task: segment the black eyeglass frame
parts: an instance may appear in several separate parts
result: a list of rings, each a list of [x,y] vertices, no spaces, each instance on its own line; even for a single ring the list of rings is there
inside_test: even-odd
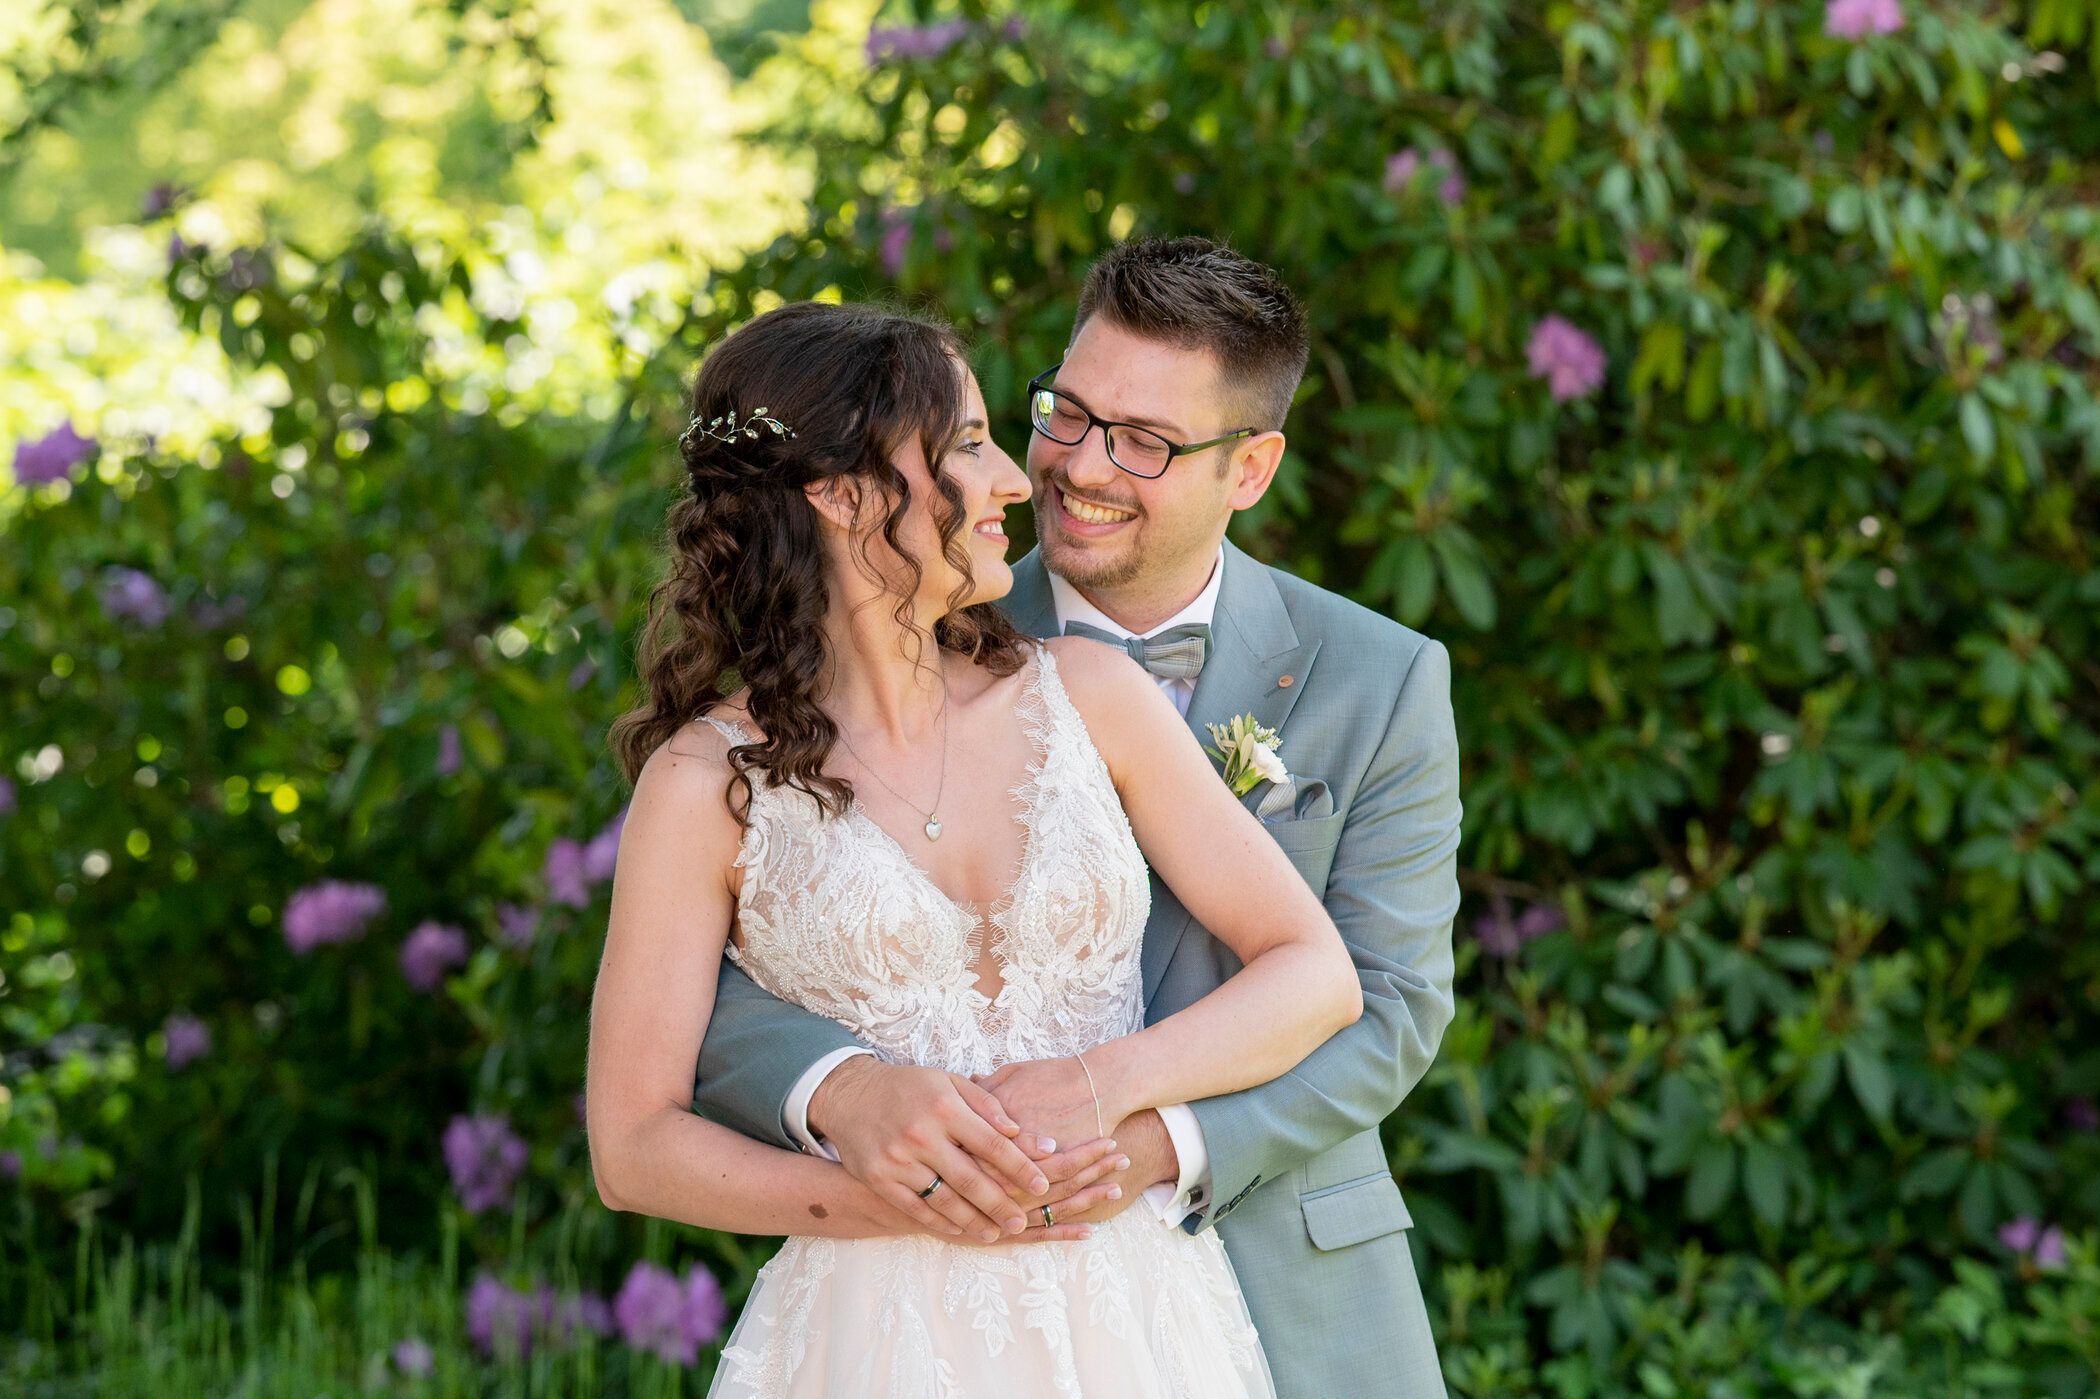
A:
[[[1258,435],[1260,430],[1253,427],[1241,428],[1202,442],[1186,444],[1177,443],[1155,429],[1141,424],[1100,419],[1075,399],[1047,383],[1062,367],[1061,361],[1032,378],[1027,386],[1028,414],[1032,429],[1059,445],[1078,446],[1097,425],[1103,430],[1105,450],[1111,462],[1121,470],[1141,479],[1156,479],[1164,474],[1176,458],[1241,438]],[[1121,427],[1146,434],[1167,445],[1167,460],[1157,472],[1148,474],[1125,465],[1114,455],[1111,428]],[[1088,422],[1077,438],[1068,442],[1049,433],[1036,407],[1036,395],[1044,390],[1059,396],[1085,416]]]

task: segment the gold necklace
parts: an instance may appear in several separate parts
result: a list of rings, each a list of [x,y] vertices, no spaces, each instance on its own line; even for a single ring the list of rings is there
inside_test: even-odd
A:
[[[923,832],[929,841],[938,841],[942,832],[942,824],[937,814],[939,802],[945,786],[946,742],[947,732],[946,719],[949,697],[944,668],[942,674],[943,702],[938,721],[942,732],[940,775],[933,807],[929,810],[922,810],[891,786],[855,748],[842,726],[838,730],[839,736],[857,761],[893,796],[924,818]]]

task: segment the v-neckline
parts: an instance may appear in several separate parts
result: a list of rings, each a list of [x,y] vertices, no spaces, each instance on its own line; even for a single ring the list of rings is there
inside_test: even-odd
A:
[[[1022,683],[1021,702],[1013,708],[1017,716],[1032,701],[1044,709],[1040,719],[1041,734],[1026,716],[1019,720],[1030,755],[1022,781],[1008,792],[1022,799],[1011,806],[1009,817],[1022,825],[1022,850],[1005,891],[989,903],[959,900],[948,893],[908,851],[897,837],[868,813],[856,792],[847,812],[871,830],[913,876],[951,911],[969,920],[973,936],[985,925],[999,926],[999,922],[1012,908],[1037,856],[1037,815],[1041,803],[1042,775],[1048,756],[1049,705],[1043,669],[1049,658],[1046,650],[1038,649],[1029,663],[1035,670]],[[983,907],[982,916],[973,910]]]

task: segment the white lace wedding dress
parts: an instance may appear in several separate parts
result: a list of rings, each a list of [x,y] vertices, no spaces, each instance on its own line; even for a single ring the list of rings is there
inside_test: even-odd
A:
[[[1007,1062],[1069,1055],[1141,1028],[1140,946],[1149,906],[1148,873],[1104,764],[1061,685],[1052,654],[1037,646],[1018,710],[1036,759],[1015,795],[1025,840],[1016,882],[983,919],[950,899],[856,803],[843,818],[825,820],[803,792],[756,783],[742,847],[739,916],[745,946],[729,954],[771,993],[844,1024],[886,1060],[979,1075]],[[764,1268],[726,1345],[709,1399],[892,1396],[896,1399],[1214,1399],[1274,1395],[1270,1375],[1225,1251],[1214,1230],[1195,1235],[1165,1224],[1140,1200],[1081,1241],[974,1246],[923,1236],[854,1240],[793,1236]],[[979,991],[974,966],[984,934],[1004,976],[996,998]],[[734,744],[752,741],[737,725],[709,718]]]

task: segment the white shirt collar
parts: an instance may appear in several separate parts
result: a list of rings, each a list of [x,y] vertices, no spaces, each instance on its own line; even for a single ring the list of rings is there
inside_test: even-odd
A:
[[[1098,627],[1121,639],[1138,634],[1109,617],[1085,598],[1073,585],[1053,571],[1047,571],[1060,632],[1069,622],[1078,621]],[[1203,590],[1182,610],[1143,635],[1149,636],[1173,626],[1195,623],[1209,625],[1213,620],[1225,565],[1224,547],[1222,542],[1211,574]]]

